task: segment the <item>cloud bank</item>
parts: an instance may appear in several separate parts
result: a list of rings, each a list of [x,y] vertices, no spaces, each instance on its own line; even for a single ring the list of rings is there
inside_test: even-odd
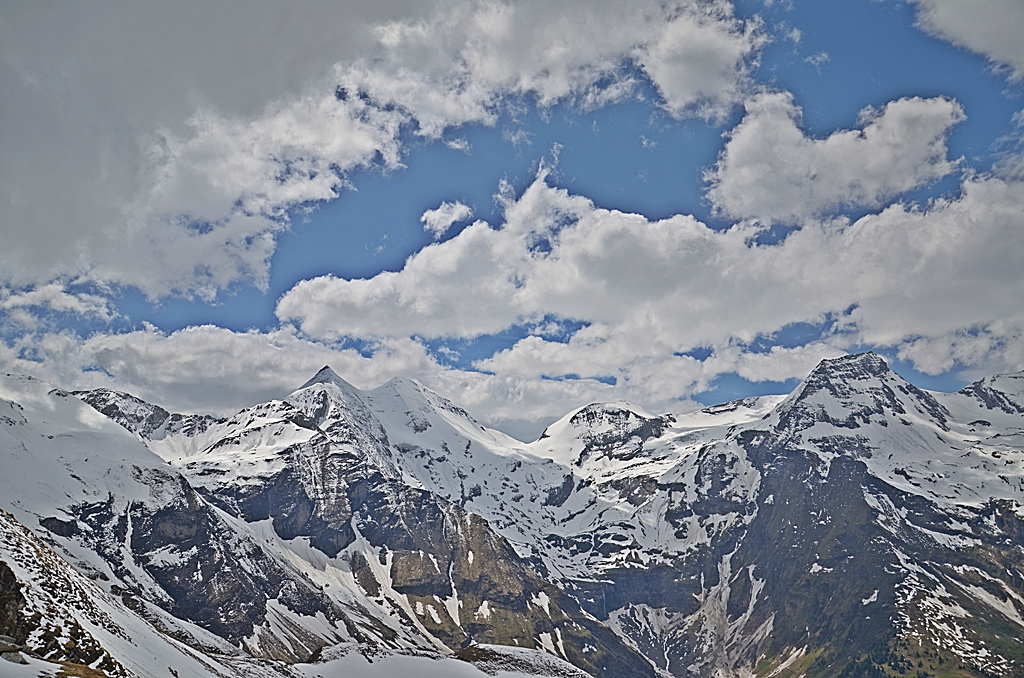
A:
[[[588,401],[631,400],[654,410],[679,409],[727,373],[760,383],[801,377],[820,360],[862,347],[887,348],[929,375],[956,369],[1024,369],[1024,221],[1024,156],[1015,148],[987,175],[964,170],[959,192],[923,205],[893,202],[962,168],[963,160],[948,157],[947,136],[966,119],[961,104],[947,97],[902,98],[862,112],[858,126],[816,139],[801,129],[801,110],[794,95],[751,80],[769,32],[758,19],[739,20],[725,2],[480,2],[316,4],[298,12],[222,3],[195,27],[188,2],[170,8],[118,5],[55,12],[45,3],[6,8],[0,26],[0,144],[0,333],[0,365],[72,387],[119,386],[171,408],[224,412],[288,392],[328,363],[360,387],[372,387],[395,375],[416,377],[493,424],[524,431]],[[267,288],[270,262],[291,210],[339,198],[360,172],[401,172],[410,144],[442,143],[469,152],[462,128],[491,125],[527,106],[579,114],[653,91],[667,116],[723,122],[741,102],[746,110],[704,175],[707,199],[717,216],[739,221],[721,230],[684,213],[658,220],[603,208],[558,186],[548,166],[518,195],[507,182],[497,187],[502,216],[496,226],[478,220],[446,240],[452,226],[474,217],[462,202],[443,202],[420,218],[435,241],[410,257],[401,269],[360,280],[324,276],[298,282],[277,304],[278,327],[241,333],[214,326],[85,333],[70,328],[116,321],[116,296],[123,287],[139,288],[151,301],[177,295],[210,299],[239,281]],[[918,0],[918,18],[925,30],[985,56],[1014,79],[1024,73],[1017,6],[985,0],[965,14],[958,2]],[[469,364],[445,359],[479,339],[504,334],[522,338]],[[762,245],[773,221],[799,226],[780,242]],[[810,332],[797,346],[783,339],[794,326]],[[835,216],[845,208],[873,212],[854,220]],[[74,317],[63,331],[45,317]]]
[[[795,377],[826,352],[860,345],[902,347],[905,355],[930,373],[965,354],[951,338],[982,328],[989,339],[988,360],[1012,366],[1023,316],[1018,302],[1024,290],[1024,227],[1018,215],[1024,200],[1024,183],[987,176],[966,179],[957,198],[936,201],[926,208],[896,204],[851,223],[841,220],[810,222],[775,246],[757,245],[758,225],[745,223],[717,232],[687,215],[652,222],[641,216],[596,208],[588,199],[548,185],[543,172],[520,197],[508,200],[500,229],[478,221],[447,242],[430,245],[411,257],[401,271],[382,273],[368,280],[345,280],[328,276],[300,282],[280,300],[277,311],[282,321],[295,322],[307,336],[329,341],[344,337],[473,337],[497,333],[515,324],[538,325],[551,316],[586,324],[565,343],[533,335],[477,364],[480,369],[501,375],[607,377],[648,390],[647,397],[660,398],[699,386],[702,372],[684,355],[697,347],[712,347],[718,356],[734,356],[726,371],[744,369],[752,380]],[[794,323],[821,323],[828,318],[835,322],[826,345],[805,348],[802,360],[777,373],[758,372],[737,349]]]
[[[134,391],[170,407],[223,411],[289,392],[323,364],[331,364],[359,387],[372,387],[397,374],[413,377],[450,396],[488,423],[507,426],[513,420],[550,421],[571,406],[599,400],[630,400],[657,410],[678,410],[722,374],[734,373],[753,382],[801,377],[819,361],[861,346],[889,347],[927,373],[940,373],[955,365],[983,365],[986,372],[1024,368],[1024,315],[1017,300],[1024,297],[1024,227],[1020,219],[1024,184],[990,176],[968,177],[958,196],[920,208],[896,205],[854,221],[812,222],[771,247],[757,244],[758,227],[743,223],[719,232],[686,215],[653,221],[638,215],[600,209],[586,199],[550,185],[543,174],[519,196],[507,196],[504,222],[498,229],[475,223],[445,242],[432,244],[410,259],[401,271],[353,281],[326,277],[300,283],[280,301],[281,330],[237,332],[205,325],[168,334],[152,329],[82,338],[70,333],[44,332],[2,349],[5,368],[36,373],[71,386],[131,384]],[[426,338],[472,337],[501,330],[517,323],[532,328],[530,335],[465,370],[443,366],[427,347]],[[816,323],[823,335],[800,346],[757,348],[757,341],[795,323]],[[579,328],[560,339],[547,326],[559,318],[573,318]],[[358,351],[339,338],[360,337]],[[536,426],[512,429],[527,437]],[[693,357],[698,346],[709,356]]]
[[[638,76],[649,77],[671,115],[718,116],[744,94],[750,66],[765,38],[758,24],[734,19],[729,2],[682,0],[672,3],[570,3],[484,1],[413,5],[404,2],[316,4],[298,12],[229,3],[199,12],[205,20],[195,23],[196,8],[186,3],[169,8],[113,4],[94,12],[81,8],[53,13],[45,3],[9,8],[10,21],[0,22],[0,98],[6,101],[0,157],[0,279],[22,286],[78,278],[139,288],[152,300],[173,294],[209,298],[238,280],[266,287],[270,258],[293,207],[338,198],[353,171],[372,168],[388,171],[401,169],[404,132],[435,140],[446,130],[468,124],[492,125],[508,100],[524,97],[546,108],[560,103],[588,110],[628,97]]]

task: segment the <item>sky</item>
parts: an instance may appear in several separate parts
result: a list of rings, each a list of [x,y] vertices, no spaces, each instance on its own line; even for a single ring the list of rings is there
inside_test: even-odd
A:
[[[597,401],[629,401],[654,412],[680,412],[745,396],[788,392],[822,359],[871,349],[920,387],[951,392],[984,375],[1024,370],[1024,4],[1018,0],[845,0],[699,0],[636,2],[259,2],[179,3],[2,3],[0,18],[0,370],[37,376],[67,389],[116,387],[175,411],[223,414],[291,392],[325,364],[362,389],[396,377],[415,378],[489,424],[527,441],[571,409]]]

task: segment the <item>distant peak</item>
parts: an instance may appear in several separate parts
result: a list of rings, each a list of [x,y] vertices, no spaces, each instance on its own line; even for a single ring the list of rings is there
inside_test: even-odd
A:
[[[316,384],[334,384],[338,386],[352,391],[354,387],[337,374],[329,365],[324,365],[313,377],[300,387],[300,390],[307,388]]]
[[[424,388],[415,380],[396,376],[373,389],[372,393],[379,395],[387,395],[395,397],[404,398],[412,397],[414,398],[423,396]]]
[[[593,403],[578,410],[575,416],[593,416],[593,414],[599,413],[604,416],[619,417],[624,417],[635,416],[642,419],[654,419],[658,417],[650,413],[640,407],[628,402],[622,401],[615,401],[613,402],[605,402]]]
[[[883,358],[875,353],[870,351],[865,353],[851,354],[830,359],[823,359],[812,372],[811,375],[840,375],[846,377],[854,377],[871,375],[878,376],[884,375],[890,372],[889,366]]]
[[[1011,374],[1006,374],[991,376],[970,384],[959,391],[960,394],[977,399],[984,406],[989,409],[996,409],[1012,414],[1024,414],[1024,372]]]
[[[918,388],[890,370],[884,359],[871,351],[821,361],[805,380],[779,407],[780,425],[800,431],[822,421],[844,429],[854,429],[880,419],[905,422],[906,414],[915,412],[945,429],[950,412],[929,393]]]
[[[821,360],[794,392],[797,402],[810,394],[825,390],[838,396],[837,388],[845,393],[861,390],[862,386],[857,383],[877,379],[885,380],[892,374],[885,360],[873,352],[866,352]]]
[[[388,380],[382,387],[393,389],[408,385],[414,388],[419,388],[419,384],[414,380],[398,376],[396,376]]]
[[[609,429],[624,431],[654,426],[660,430],[671,419],[667,417],[660,417],[653,415],[639,407],[626,402],[592,403],[578,410],[568,418],[568,425],[574,429],[580,430],[583,437],[591,437],[597,432]],[[550,435],[547,429],[544,435]]]

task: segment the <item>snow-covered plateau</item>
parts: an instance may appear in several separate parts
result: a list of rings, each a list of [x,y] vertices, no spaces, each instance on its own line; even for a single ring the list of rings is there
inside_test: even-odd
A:
[[[570,412],[529,444],[482,426],[463,410],[413,380],[395,379],[371,391],[357,390],[327,367],[285,399],[254,405],[226,419],[172,413],[125,393],[103,390],[70,393],[30,377],[5,374],[0,390],[0,676],[91,675],[156,677],[507,676],[743,676],[1024,675],[1024,373],[989,377],[950,395],[918,390],[871,353],[823,361],[790,395],[746,399],[684,414],[654,414],[627,403],[596,403]]]

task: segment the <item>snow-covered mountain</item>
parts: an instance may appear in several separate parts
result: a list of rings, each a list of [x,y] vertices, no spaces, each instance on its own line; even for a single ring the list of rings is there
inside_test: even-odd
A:
[[[864,354],[824,361],[787,397],[750,398],[686,414],[655,415],[627,403],[593,404],[569,413],[529,445],[482,426],[463,410],[412,380],[396,379],[368,392],[356,389],[326,367],[289,397],[248,408],[227,419],[171,413],[124,393],[102,390],[69,394],[32,379],[6,376],[0,389],[0,583],[0,631],[44,657],[94,665],[112,674],[158,675],[151,657],[185,675],[253,675],[273,671],[373,675],[381,661],[448,673],[509,671],[548,675],[645,676],[1024,675],[1024,373],[987,378],[951,395],[921,391],[899,377],[877,355]],[[52,591],[71,590],[107,617],[79,615]]]

